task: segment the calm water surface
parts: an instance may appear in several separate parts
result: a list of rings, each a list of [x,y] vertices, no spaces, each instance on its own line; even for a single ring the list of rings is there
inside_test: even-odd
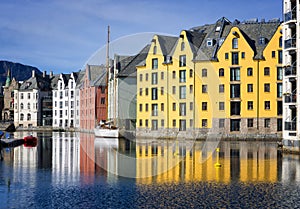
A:
[[[155,140],[140,140],[136,142],[110,139],[100,139],[88,134],[54,133],[38,133],[38,144],[35,148],[22,146],[3,150],[4,160],[0,162],[0,208],[300,208],[300,156],[284,155],[277,151],[277,144],[269,142],[206,142]],[[216,148],[220,148],[218,152]]]

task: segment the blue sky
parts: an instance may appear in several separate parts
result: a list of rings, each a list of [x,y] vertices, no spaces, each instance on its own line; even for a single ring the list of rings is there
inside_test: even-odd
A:
[[[214,22],[224,16],[233,22],[235,18],[241,21],[253,18],[264,19],[282,18],[282,0],[187,0],[183,1],[175,0],[124,0],[118,1],[112,0],[10,0],[0,0],[0,60],[7,60],[37,67],[41,70],[52,71],[56,73],[69,73],[81,69],[94,53],[105,45],[107,25],[111,26],[111,41],[133,34],[149,33],[162,33],[178,35],[182,29],[188,29],[192,27]]]

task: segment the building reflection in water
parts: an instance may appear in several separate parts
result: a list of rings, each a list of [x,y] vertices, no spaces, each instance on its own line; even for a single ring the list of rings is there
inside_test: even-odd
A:
[[[80,140],[76,133],[69,132],[53,132],[52,141],[52,175],[53,183],[61,183],[74,182],[79,181],[80,173],[80,157],[79,152]]]

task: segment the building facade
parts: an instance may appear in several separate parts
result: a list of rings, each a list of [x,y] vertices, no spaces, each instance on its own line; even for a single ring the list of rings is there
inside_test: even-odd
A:
[[[300,17],[299,12],[300,5],[299,1],[291,0],[283,0],[283,22],[282,26],[283,40],[283,64],[284,68],[283,81],[283,120],[284,124],[283,137],[283,144],[285,148],[298,151],[300,150],[299,129],[300,122],[299,118],[299,107],[300,103],[298,97],[299,93],[300,83],[297,81],[300,73],[299,70],[299,60],[300,46],[298,41]]]
[[[282,65],[281,32],[280,21],[276,19],[268,21],[249,20],[242,23],[236,20],[232,22],[225,18],[221,18],[215,23],[202,26],[182,31],[178,37],[154,36],[144,66],[137,66],[137,135],[152,137],[172,137],[198,138],[207,137],[209,133],[223,137],[246,137],[253,138],[261,136],[281,138],[282,120]]]

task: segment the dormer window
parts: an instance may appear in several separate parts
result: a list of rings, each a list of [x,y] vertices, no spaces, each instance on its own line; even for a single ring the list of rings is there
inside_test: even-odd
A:
[[[185,42],[182,42],[181,45],[181,50],[182,52],[185,48]]]
[[[259,40],[259,45],[265,45],[267,42],[266,38],[264,37],[260,37]]]
[[[207,39],[207,45],[208,47],[212,47],[214,44],[214,40],[212,39]]]

